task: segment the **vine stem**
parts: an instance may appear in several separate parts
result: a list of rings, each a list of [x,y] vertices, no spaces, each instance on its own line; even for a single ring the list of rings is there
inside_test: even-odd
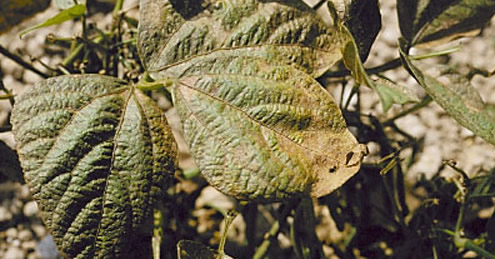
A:
[[[0,46],[0,54],[1,54],[9,58],[18,64],[26,69],[31,71],[37,74],[43,78],[47,78],[51,76],[49,75],[44,73],[25,61],[20,57],[17,55],[12,53],[1,45]]]

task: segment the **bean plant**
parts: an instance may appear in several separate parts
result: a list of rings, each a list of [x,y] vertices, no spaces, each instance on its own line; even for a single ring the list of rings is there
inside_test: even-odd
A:
[[[340,258],[409,258],[413,257],[456,258],[470,253],[480,258],[495,258],[495,216],[479,217],[479,210],[492,207],[495,190],[494,171],[469,174],[458,168],[454,161],[446,161],[443,167],[454,167],[459,177],[421,179],[412,186],[405,184],[404,175],[421,148],[421,142],[397,127],[395,120],[435,102],[458,123],[489,143],[495,144],[495,118],[492,105],[485,102],[469,80],[475,75],[492,76],[492,72],[479,70],[465,76],[452,68],[441,70],[440,77],[430,75],[424,64],[425,59],[447,55],[456,49],[434,50],[430,48],[479,31],[488,23],[495,12],[495,0],[428,1],[397,0],[397,14],[387,13],[382,15],[398,15],[401,36],[398,40],[397,59],[370,69],[363,67],[382,24],[378,0],[340,0],[320,1],[311,7],[301,0],[139,0],[139,21],[123,10],[123,0],[118,0],[113,8],[113,23],[105,30],[89,22],[92,1],[57,1],[62,11],[50,19],[21,33],[75,19],[82,25],[81,34],[68,40],[49,35],[48,42],[68,49],[68,55],[59,65],[48,72],[39,71],[12,53],[1,52],[45,78],[15,98],[5,85],[1,89],[14,105],[10,121],[24,178],[41,211],[41,216],[63,258],[223,258],[277,258],[284,256],[303,258],[325,258],[324,245]],[[193,219],[194,202],[206,186],[211,186],[237,201],[236,208],[229,212],[218,210],[226,219],[226,226],[219,244],[207,244],[188,223]],[[180,129],[198,170],[185,170],[179,166],[179,151],[165,112],[157,103],[157,96],[169,101],[180,118]],[[394,105],[403,107],[401,113],[385,121],[360,112],[360,87],[370,87],[379,97],[384,113]],[[337,228],[346,237],[331,243],[323,243],[314,231],[318,223],[315,208],[327,208]],[[383,71],[405,68],[427,94],[421,99],[411,90],[383,76]],[[246,225],[245,242],[231,251],[225,238],[230,224],[239,212]],[[350,96],[337,102],[326,88],[329,79],[341,80],[342,89],[352,87]],[[363,163],[369,142],[379,143],[381,159],[378,163]],[[262,237],[256,234],[261,209],[271,215],[271,226]],[[192,192],[177,191],[180,183],[194,182],[198,187]],[[290,237],[291,249],[283,248],[277,238],[280,233]],[[405,196],[416,196],[422,203],[411,211]],[[327,8],[331,17],[326,21],[315,13],[317,8]],[[411,150],[409,161],[403,161],[403,152]],[[349,103],[354,96],[359,100],[356,106]]]

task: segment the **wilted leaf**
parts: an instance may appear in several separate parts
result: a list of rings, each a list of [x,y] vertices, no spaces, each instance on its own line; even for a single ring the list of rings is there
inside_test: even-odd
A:
[[[139,28],[139,37],[138,42],[140,55],[149,72],[163,72],[166,76],[179,77],[196,58],[215,52],[219,55],[260,57],[272,64],[291,64],[311,75],[316,77],[323,73],[341,58],[339,41],[333,27],[328,27],[317,15],[312,9],[299,0],[279,1],[236,0],[228,1],[193,1],[141,0],[140,5],[141,18]]]
[[[481,137],[490,143],[495,144],[495,118],[492,111],[482,100],[478,92],[470,83],[467,79],[458,74],[454,71],[448,71],[441,76],[442,82],[418,69],[419,62],[414,60],[406,54],[403,42],[401,52],[401,56],[405,65],[418,82],[432,98],[436,102],[452,117],[460,124],[470,130],[475,134]]]
[[[28,28],[20,33],[20,37],[34,30],[41,28],[59,24],[73,19],[78,18],[85,14],[86,10],[86,5],[82,4],[77,4],[79,5],[75,5],[68,9],[61,11],[53,17],[48,19],[42,23]]]
[[[206,2],[200,1],[184,1],[183,5],[196,4],[197,8],[188,8],[190,14],[184,11],[178,12],[174,7],[179,3],[163,0],[142,0],[139,44],[141,56],[149,72],[158,80],[175,81],[172,91],[174,102],[182,121],[185,137],[191,151],[203,174],[210,184],[221,191],[242,200],[272,201],[300,195],[322,196],[336,189],[359,170],[360,162],[365,150],[347,130],[340,111],[330,95],[311,76],[318,76],[341,58],[340,45],[334,28],[327,27],[316,15],[313,10],[300,1],[266,1],[242,0]]]
[[[403,37],[412,45],[438,40],[445,38],[450,38],[463,35],[468,32],[483,27],[495,13],[495,1],[489,0],[459,0],[455,1],[449,0],[397,0],[397,5],[399,17],[399,24]]]
[[[136,250],[134,240],[141,225],[148,219],[154,202],[168,182],[168,174],[173,173],[176,149],[170,129],[163,114],[151,99],[125,82],[114,78],[96,75],[74,76],[53,77],[39,83],[18,98],[12,114],[13,131],[17,142],[17,148],[27,183],[42,212],[44,223],[50,231],[60,251],[70,258],[121,258]]]
[[[8,30],[12,27],[18,24],[24,20],[47,8],[49,6],[50,0],[0,0],[0,34]]]

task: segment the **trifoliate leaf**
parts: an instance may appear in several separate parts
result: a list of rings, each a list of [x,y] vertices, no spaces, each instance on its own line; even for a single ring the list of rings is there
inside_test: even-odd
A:
[[[456,1],[446,0],[398,0],[397,5],[399,17],[399,23],[402,35],[408,41],[411,46],[422,43],[461,36],[473,30],[479,29],[485,25],[495,13],[495,1],[489,0],[460,0]]]
[[[341,58],[339,39],[334,27],[327,27],[317,16],[313,10],[300,1],[268,1],[246,0],[214,1],[184,1],[181,5],[191,7],[184,10],[177,9],[178,1],[156,0],[141,0],[141,21],[139,29],[139,50],[148,71],[155,79],[175,82],[171,89],[175,105],[180,115],[186,140],[203,176],[218,190],[242,200],[276,201],[295,196],[310,195],[317,197],[327,194],[339,187],[358,171],[366,148],[359,144],[347,129],[341,113],[331,96],[312,77],[320,75]]]
[[[401,43],[401,56],[405,65],[418,82],[432,98],[436,102],[452,117],[460,124],[470,130],[476,135],[495,145],[495,117],[493,111],[490,106],[484,103],[478,92],[470,83],[468,79],[451,70],[447,71],[441,75],[441,78],[431,76],[421,70],[419,61],[415,61],[412,57],[408,56],[405,51],[405,42]]]
[[[36,84],[17,99],[12,115],[13,132],[17,142],[17,148],[27,183],[41,210],[44,223],[51,233],[60,251],[68,258],[123,258],[135,252],[134,240],[141,225],[150,217],[154,202],[168,183],[169,174],[174,172],[176,148],[170,129],[162,112],[151,99],[125,82],[114,78],[96,75],[71,75],[51,78]]]

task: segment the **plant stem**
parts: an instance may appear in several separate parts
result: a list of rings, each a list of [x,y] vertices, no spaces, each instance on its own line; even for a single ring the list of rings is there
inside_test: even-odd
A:
[[[217,258],[220,259],[222,259],[225,253],[224,250],[227,237],[228,231],[232,223],[236,217],[239,213],[237,210],[230,210],[227,214],[225,218],[225,225],[224,230],[221,237],[220,243],[218,249],[218,254]]]
[[[401,112],[395,116],[389,119],[384,122],[383,123],[384,126],[388,126],[394,122],[396,120],[407,115],[420,109],[428,105],[432,100],[432,99],[428,94],[427,96],[423,98],[423,100],[412,107],[411,108]]]
[[[20,57],[19,56],[12,53],[5,48],[1,45],[0,46],[0,53],[9,58],[18,64],[26,69],[31,71],[35,73],[44,78],[47,78],[51,76],[49,75],[44,73],[34,67],[30,64],[25,61]]]
[[[376,74],[389,70],[394,69],[402,65],[400,58],[396,58],[392,60],[391,60],[386,63],[369,69],[365,69],[368,75],[369,74]],[[332,72],[328,71],[323,74],[322,77],[334,77],[332,78],[339,77],[343,77],[351,75],[350,71],[346,70],[342,70],[344,71],[338,71]]]

